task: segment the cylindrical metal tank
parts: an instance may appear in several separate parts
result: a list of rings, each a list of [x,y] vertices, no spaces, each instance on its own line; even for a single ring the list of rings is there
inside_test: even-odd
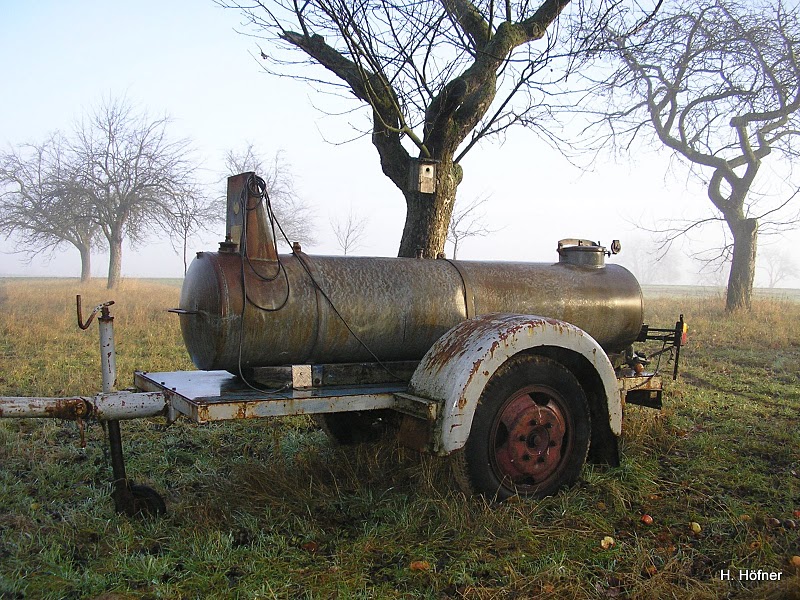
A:
[[[567,321],[589,332],[608,353],[623,350],[637,338],[642,324],[643,310],[641,288],[632,274],[620,266],[603,264],[602,257],[587,260],[585,247],[573,259],[560,248],[561,260],[555,264],[463,261],[393,258],[339,257],[310,257],[298,251],[275,259],[243,258],[240,252],[200,253],[188,271],[181,295],[181,324],[185,346],[198,369],[226,369],[234,372],[241,367],[374,361],[418,360],[443,333],[464,319],[488,313],[510,313],[540,315]]]

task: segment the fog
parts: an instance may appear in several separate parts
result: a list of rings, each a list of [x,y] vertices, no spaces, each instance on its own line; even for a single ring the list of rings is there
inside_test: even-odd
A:
[[[5,148],[27,141],[40,141],[52,130],[68,131],[76,120],[105,97],[124,97],[154,115],[170,114],[172,134],[192,138],[209,194],[223,194],[222,158],[225,152],[252,140],[267,159],[281,150],[293,174],[298,195],[313,208],[316,243],[303,249],[312,254],[340,253],[331,230],[330,220],[351,210],[369,223],[357,255],[395,256],[405,216],[403,196],[383,175],[368,136],[344,144],[364,122],[360,115],[327,116],[317,108],[327,101],[302,82],[278,79],[263,73],[256,57],[258,40],[237,33],[239,16],[207,2],[140,2],[123,4],[84,0],[70,3],[49,2],[5,4],[0,22],[0,53],[14,59],[5,66],[6,91],[0,98],[0,144]],[[662,262],[653,267],[656,238],[642,229],[663,227],[672,220],[711,214],[705,190],[672,164],[667,153],[650,151],[639,154],[635,161],[602,159],[589,172],[579,169],[527,130],[514,130],[502,144],[484,142],[463,160],[465,176],[458,195],[465,204],[480,196],[491,196],[485,207],[485,224],[492,234],[463,241],[458,258],[536,261],[555,261],[557,240],[575,236],[609,244],[620,238],[624,252],[609,260],[628,266],[646,283],[698,284],[724,282],[722,275],[699,274],[700,265],[688,254],[721,241],[721,228],[708,228],[697,238],[677,242]],[[14,239],[0,243],[0,276],[79,276],[80,265],[77,251],[65,246],[62,252],[31,259],[15,253]],[[138,248],[124,248],[123,277],[180,277],[183,273],[182,256],[156,233]],[[191,240],[191,252],[214,249],[225,233],[223,225]],[[796,231],[790,236],[760,240],[760,247],[788,251],[800,241]],[[92,275],[105,277],[107,255],[93,255]],[[781,286],[800,287],[798,277],[781,281]],[[765,285],[767,275],[759,270],[756,285]]]

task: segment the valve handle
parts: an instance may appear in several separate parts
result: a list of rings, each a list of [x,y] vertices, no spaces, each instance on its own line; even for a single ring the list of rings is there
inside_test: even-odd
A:
[[[108,301],[98,305],[93,309],[85,323],[83,322],[82,313],[82,304],[81,295],[77,295],[76,298],[78,327],[83,330],[89,329],[88,328],[98,312],[114,304],[114,301]]]

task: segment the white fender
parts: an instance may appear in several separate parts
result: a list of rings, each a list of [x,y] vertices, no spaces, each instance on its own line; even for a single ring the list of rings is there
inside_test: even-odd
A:
[[[610,430],[617,436],[621,434],[622,422],[622,400],[616,375],[607,355],[598,343],[586,332],[566,322],[538,316],[509,314],[489,314],[461,322],[442,336],[426,353],[411,379],[409,390],[411,394],[439,402],[441,419],[434,450],[440,454],[448,454],[464,446],[468,437],[478,401],[486,384],[499,367],[514,354],[536,347],[549,346],[568,349],[583,356],[593,365],[601,380],[608,408]]]

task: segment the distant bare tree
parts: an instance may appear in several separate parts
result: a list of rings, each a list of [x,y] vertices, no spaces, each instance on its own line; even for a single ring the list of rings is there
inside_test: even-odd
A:
[[[271,162],[264,159],[253,143],[248,141],[242,148],[228,151],[225,156],[224,163],[226,176],[252,171],[265,180],[272,209],[289,241],[278,239],[279,243],[289,244],[299,242],[304,245],[314,243],[314,226],[313,211],[307,203],[300,199],[295,191],[290,166],[285,161],[281,152],[277,152]]]
[[[709,223],[723,221],[730,233],[719,255],[730,262],[726,309],[750,308],[759,231],[795,226],[799,217],[784,210],[797,194],[795,185],[770,204],[767,196],[755,194],[754,182],[764,159],[791,161],[797,157],[800,128],[800,59],[797,41],[800,37],[800,8],[797,3],[780,0],[667,0],[656,17],[628,35],[608,27],[608,40],[619,60],[612,74],[594,89],[610,99],[610,106],[597,123],[608,127],[601,142],[614,141],[619,148],[630,149],[634,139],[649,133],[688,165],[706,186],[716,214],[704,219],[690,220],[664,232],[667,242]]]
[[[331,218],[331,225],[338,244],[344,255],[346,255],[361,246],[361,242],[363,238],[369,219],[366,217],[359,217],[354,214],[351,207],[345,219]]]
[[[90,217],[100,228],[108,243],[110,254],[107,285],[109,289],[117,287],[120,281],[123,243],[126,239],[134,245],[144,240],[156,229],[169,227],[171,211],[193,191],[195,165],[192,161],[189,141],[185,139],[173,140],[168,136],[167,129],[170,121],[168,117],[152,118],[145,112],[136,113],[128,101],[123,99],[107,99],[77,125],[72,150],[76,173],[74,194],[83,198],[93,206]]]
[[[453,251],[452,258],[456,259],[459,248],[459,244],[465,239],[473,237],[484,237],[495,231],[485,227],[485,214],[483,211],[475,212],[489,200],[490,196],[484,196],[476,199],[465,207],[459,208],[458,199],[456,202],[447,232],[447,240],[453,244]]]
[[[796,261],[788,252],[775,248],[771,248],[759,254],[762,259],[760,267],[766,274],[768,278],[768,288],[775,288],[780,283],[788,279],[800,277],[800,269]]]
[[[176,197],[173,204],[169,207],[167,219],[170,238],[174,249],[182,254],[184,272],[184,276],[188,269],[188,246],[190,238],[200,231],[207,230],[213,224],[224,220],[225,213],[220,209],[219,202],[208,198],[197,188],[187,193]]]
[[[84,196],[75,193],[71,181],[73,175],[68,148],[64,139],[57,133],[41,143],[25,144],[0,156],[0,228],[6,238],[14,236],[20,251],[32,257],[44,253],[53,251],[65,244],[70,244],[79,251],[81,259],[81,282],[87,282],[91,276],[91,250],[100,244],[98,227],[86,217],[91,210]]]
[[[676,284],[680,278],[681,274],[678,257],[676,256],[674,248],[659,250],[658,245],[642,238],[635,238],[622,242],[622,252],[619,256],[619,262],[630,269],[642,285],[657,284]]]

